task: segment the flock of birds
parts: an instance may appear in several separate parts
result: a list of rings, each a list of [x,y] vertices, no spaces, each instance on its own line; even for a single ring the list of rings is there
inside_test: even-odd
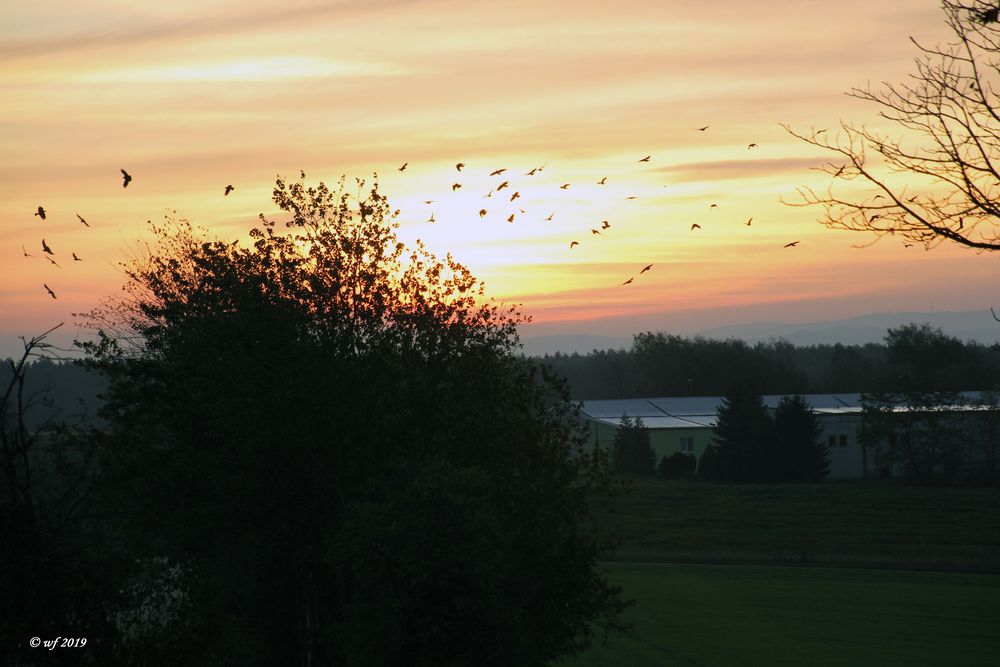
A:
[[[41,239],[42,253],[41,257],[57,268],[62,268],[60,264],[54,259],[55,253],[43,237]],[[133,179],[133,178],[125,169],[121,169],[122,179],[122,187],[126,189]],[[44,222],[47,218],[47,214],[46,209],[42,206],[38,206],[34,215]],[[44,282],[43,287],[52,299],[58,298],[53,289]],[[79,213],[75,213],[76,217],[83,226],[90,228],[90,224]],[[29,258],[37,258],[38,256],[31,253],[22,244],[22,249],[24,257]],[[228,196],[235,189],[233,185],[227,185],[224,190],[224,196]],[[74,250],[71,254],[73,262],[81,262],[84,260],[78,256]]]
[[[510,182],[504,175],[508,168],[501,168],[490,171],[489,176],[504,179],[481,198],[485,199],[490,198],[508,188],[513,189]],[[647,264],[638,273],[619,284],[623,286],[632,284],[635,279],[653,268],[654,264]],[[603,220],[599,228],[590,228],[592,236],[603,236],[603,232],[609,229],[611,225],[607,220]],[[533,176],[542,173],[547,163],[525,172],[524,176]],[[514,189],[506,203],[510,204],[521,197],[520,191]],[[455,181],[451,186],[451,191],[456,192],[463,187],[463,183]],[[465,162],[459,162],[454,165],[457,172],[462,173],[466,166]],[[638,159],[636,163],[649,163],[652,158],[651,154]],[[480,218],[485,218],[489,212],[487,208],[483,207],[478,212]],[[784,244],[783,248],[793,248],[798,246],[798,240]],[[570,240],[569,245],[570,250],[580,245],[580,240]],[[607,177],[603,177],[595,183],[601,187],[607,185]],[[404,162],[396,171],[405,172],[409,166],[409,162]],[[514,223],[517,213],[512,213],[505,219],[509,223]],[[431,223],[437,222],[433,210],[426,222]],[[697,223],[691,223],[690,232],[703,228]],[[558,188],[565,191],[571,187],[572,183],[564,183]],[[757,148],[759,144],[751,142],[747,146],[747,150]],[[693,129],[702,132],[706,132],[710,126],[705,126]],[[433,205],[437,200],[423,200],[424,205]],[[555,213],[551,213],[543,220],[552,221]],[[718,204],[712,203],[708,209],[713,210],[718,209]],[[745,226],[751,226],[753,218],[746,220]],[[639,198],[635,196],[627,196],[625,200],[633,200]],[[518,212],[522,214],[526,213],[526,209],[518,208]],[[399,213],[397,209],[395,216]]]
[[[507,203],[511,204],[521,197],[520,191],[513,189],[510,182],[504,175],[509,169],[499,168],[490,172],[488,176],[504,179],[482,196],[483,199],[491,199],[496,195],[498,199],[509,197]],[[41,242],[43,258],[56,267],[61,268],[50,245],[42,237]],[[640,276],[650,271],[655,265],[651,262],[619,285],[629,286]],[[590,229],[591,236],[601,236],[612,227],[609,221],[603,220],[600,226]],[[125,169],[121,169],[123,188],[127,188],[134,178]],[[528,170],[524,175],[529,177],[541,174],[547,165],[546,163]],[[48,214],[43,206],[38,206],[34,215],[45,221]],[[56,293],[44,282],[43,287],[52,299],[57,299]],[[88,221],[77,212],[76,217],[83,226],[90,228]],[[464,186],[461,182],[454,182],[451,187],[452,192],[456,192]],[[653,155],[647,155],[637,160],[637,164],[650,162]],[[36,258],[39,256],[30,253],[22,244],[23,255],[28,258]],[[235,188],[231,184],[224,187],[223,195],[228,196]],[[483,206],[478,212],[480,218],[485,218],[490,211]],[[462,161],[455,164],[456,170],[461,173],[466,166]],[[570,250],[580,245],[580,240],[570,240],[569,245]],[[405,162],[396,170],[403,173],[408,168],[409,162]],[[514,223],[517,213],[512,213],[505,219],[509,223]],[[784,248],[796,247],[800,241],[794,241],[784,244]],[[595,183],[600,186],[608,184],[606,175]],[[564,182],[558,188],[567,191],[573,184]],[[701,230],[701,225],[693,222],[689,231]],[[426,222],[433,224],[436,220],[433,210]],[[74,262],[84,261],[73,251],[71,255]],[[436,200],[423,200],[424,205],[433,205]],[[555,214],[551,213],[543,220],[552,221]],[[746,147],[749,150],[757,147],[757,143],[751,143]],[[708,130],[709,125],[694,130],[704,132]],[[754,218],[749,218],[744,225],[750,227]],[[708,209],[717,210],[718,204],[712,203]],[[526,209],[518,208],[518,212],[522,214],[527,213]],[[635,200],[637,196],[627,196],[626,200]],[[509,193],[499,194],[506,189],[513,190]],[[399,215],[398,209],[393,215]]]

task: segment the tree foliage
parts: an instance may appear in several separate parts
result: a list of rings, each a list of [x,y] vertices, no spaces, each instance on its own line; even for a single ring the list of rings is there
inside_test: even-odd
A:
[[[694,475],[697,463],[696,458],[691,454],[680,452],[676,452],[668,456],[662,457],[657,467],[660,477],[667,479],[687,478]]]
[[[584,437],[561,384],[545,369],[516,356],[518,311],[486,301],[482,284],[450,256],[438,259],[418,242],[412,250],[398,240],[385,196],[359,180],[355,205],[344,187],[310,186],[278,179],[273,200],[287,216],[286,231],[265,216],[250,233],[251,245],[207,239],[184,220],[156,226],[157,244],[127,266],[126,300],[106,304],[91,316],[101,327],[99,342],[88,346],[92,362],[110,381],[104,415],[111,427],[109,501],[125,509],[121,531],[133,556],[181,565],[190,608],[187,664],[456,664],[474,653],[486,665],[531,665],[581,649],[596,632],[617,628],[622,601],[595,566],[610,545],[593,527],[592,511],[614,495],[608,460],[585,454]]]
[[[822,427],[808,402],[801,396],[786,397],[781,398],[774,415],[774,450],[776,475],[777,481],[796,482],[814,482],[822,480],[828,475],[830,464],[827,444],[820,439]]]
[[[639,417],[631,418],[623,415],[620,422],[612,444],[613,459],[615,468],[621,473],[635,475],[653,475],[656,463],[654,450],[652,449],[649,432]]]
[[[837,134],[818,130],[805,133],[786,128],[793,136],[829,152],[833,158],[823,169],[834,178],[826,193],[800,187],[801,204],[823,208],[822,223],[831,228],[871,233],[877,239],[890,235],[930,247],[946,241],[989,252],[1000,248],[1000,102],[1000,23],[996,22],[997,6],[993,0],[942,1],[942,8],[954,41],[943,46],[927,47],[910,38],[919,51],[915,71],[905,83],[884,83],[880,89],[855,88],[848,94],[874,105],[880,117],[901,132],[899,137],[843,121]],[[859,184],[865,191],[855,195]]]

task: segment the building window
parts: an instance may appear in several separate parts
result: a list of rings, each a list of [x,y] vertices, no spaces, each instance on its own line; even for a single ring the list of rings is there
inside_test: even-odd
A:
[[[839,438],[839,444],[842,448],[847,446],[847,435],[840,435]]]
[[[835,447],[837,444],[837,436],[835,435],[829,435],[828,438],[828,447],[831,448]]]
[[[693,444],[693,437],[680,437],[680,452],[692,453],[694,449]]]

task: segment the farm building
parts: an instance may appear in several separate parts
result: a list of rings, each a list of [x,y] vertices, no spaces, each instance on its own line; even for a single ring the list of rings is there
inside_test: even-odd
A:
[[[649,432],[651,445],[657,461],[676,452],[690,453],[699,459],[712,442],[718,407],[723,403],[723,397],[686,397],[610,400],[590,400],[582,402],[581,413],[588,423],[593,445],[610,447],[622,417],[640,418]],[[823,429],[821,436],[829,444],[830,466],[829,478],[861,478],[865,472],[862,448],[857,435],[861,425],[861,411],[860,394],[817,394],[804,396],[818,416]],[[762,397],[766,406],[773,414],[783,395],[767,395]]]

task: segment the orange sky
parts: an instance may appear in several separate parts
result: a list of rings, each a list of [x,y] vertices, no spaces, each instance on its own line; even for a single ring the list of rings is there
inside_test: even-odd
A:
[[[789,137],[778,125],[835,128],[839,119],[875,123],[874,110],[842,93],[867,81],[900,80],[910,71],[914,52],[909,36],[934,44],[947,36],[935,1],[770,2],[637,0],[614,2],[314,1],[200,0],[147,3],[107,0],[84,3],[44,1],[10,5],[0,26],[0,109],[4,153],[0,177],[0,357],[12,353],[17,334],[32,334],[91,308],[123,283],[117,265],[145,234],[145,222],[172,211],[223,236],[236,236],[273,209],[270,194],[276,174],[334,181],[377,173],[394,209],[400,207],[403,239],[421,238],[440,254],[450,251],[485,281],[491,296],[522,303],[537,323],[531,331],[598,333],[627,337],[644,328],[688,332],[716,324],[758,320],[811,321],[882,311],[982,309],[992,304],[996,258],[942,246],[929,252],[887,241],[859,250],[866,237],[829,231],[815,222],[818,211],[782,206],[800,184],[825,188],[827,179],[813,170],[827,156]],[[512,188],[482,199],[501,180],[487,175],[501,167]],[[61,268],[22,253],[40,255],[44,236]],[[624,288],[619,284],[650,262],[655,267]],[[123,191],[119,171],[124,166],[136,179]],[[589,233],[604,220],[612,225],[600,238]],[[49,212],[45,223],[31,215],[40,204]],[[521,192],[516,203],[501,194]]]

